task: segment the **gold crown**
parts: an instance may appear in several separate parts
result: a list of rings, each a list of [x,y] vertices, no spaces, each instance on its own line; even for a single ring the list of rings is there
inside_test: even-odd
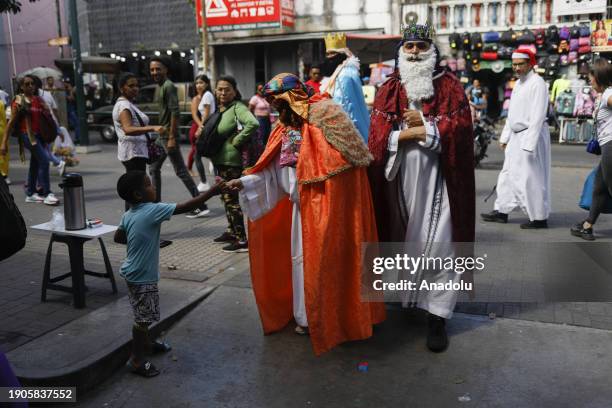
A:
[[[334,33],[332,34],[327,34],[324,39],[325,41],[326,51],[342,49],[347,47],[347,41],[345,33]]]

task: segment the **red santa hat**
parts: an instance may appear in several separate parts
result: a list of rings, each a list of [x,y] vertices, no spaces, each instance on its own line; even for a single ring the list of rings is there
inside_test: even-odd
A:
[[[512,53],[512,59],[526,59],[528,60],[530,65],[532,66],[536,65],[536,57],[534,53],[531,49],[525,48],[521,48],[519,49],[518,49]]]

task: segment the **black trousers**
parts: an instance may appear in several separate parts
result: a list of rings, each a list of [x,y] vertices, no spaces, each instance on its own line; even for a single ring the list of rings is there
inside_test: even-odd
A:
[[[142,157],[135,157],[129,160],[121,162],[126,169],[126,173],[129,171],[142,171],[146,172],[147,159]],[[127,211],[130,207],[129,203],[125,201],[125,210]]]
[[[607,143],[601,147],[601,160],[596,173],[593,189],[592,200],[589,216],[586,221],[592,224],[594,224],[604,208],[609,196],[612,196],[612,143]]]

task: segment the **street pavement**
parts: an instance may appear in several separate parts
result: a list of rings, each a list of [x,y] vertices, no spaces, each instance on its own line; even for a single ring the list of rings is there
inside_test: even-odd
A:
[[[210,279],[223,286],[167,334],[177,351],[158,360],[164,371],[160,378],[146,382],[121,371],[84,400],[79,406],[178,406],[385,406],[384,401],[402,401],[409,406],[455,406],[458,397],[470,392],[475,406],[548,406],[552,400],[559,406],[602,406],[596,398],[580,405],[577,394],[569,398],[570,386],[560,380],[577,362],[594,362],[591,368],[580,366],[586,379],[608,374],[599,364],[609,353],[604,344],[610,344],[608,330],[612,330],[612,303],[597,302],[531,303],[509,302],[465,303],[458,306],[459,315],[448,325],[453,336],[451,349],[440,357],[426,353],[423,348],[423,326],[418,317],[395,311],[374,340],[345,346],[323,357],[315,358],[306,339],[294,336],[289,330],[276,336],[262,337],[247,272],[235,277],[228,273],[233,262],[244,261],[246,254],[224,254],[211,240],[223,231],[227,222],[218,197],[208,203],[213,213],[209,219],[191,220],[179,215],[163,225],[162,236],[175,242],[160,252],[162,279],[180,279],[200,284]],[[0,350],[9,351],[125,295],[125,286],[118,277],[119,295],[112,295],[108,280],[87,277],[87,309],[77,310],[71,306],[71,295],[50,290],[47,303],[40,303],[40,285],[48,235],[30,230],[26,249],[0,264]],[[477,222],[477,242],[568,243],[577,240],[569,235],[569,226],[586,216],[576,205],[586,175],[598,160],[584,151],[584,146],[552,145],[552,212],[549,230],[525,231],[518,226],[528,218],[519,212],[512,214],[507,225]],[[123,204],[115,193],[115,182],[124,169],[116,159],[116,146],[103,145],[103,153],[81,156],[81,165],[75,170],[84,175],[88,217],[99,217],[106,223],[117,224],[123,212]],[[11,161],[11,189],[29,226],[50,220],[54,208],[24,202],[23,184],[27,168],[16,161]],[[477,174],[477,213],[491,210],[494,197],[483,203],[494,185],[504,156],[494,144]],[[163,171],[163,200],[174,201],[189,198],[186,190],[167,162]],[[612,219],[603,215],[595,228],[599,242],[612,243]],[[125,248],[113,243],[110,235],[104,238],[116,276]],[[93,244],[86,244],[85,263],[94,270],[103,270],[99,249]],[[574,387],[594,396],[606,394],[597,380],[589,384],[573,374]],[[67,251],[58,244],[54,250],[53,269],[59,273],[68,269]],[[398,380],[392,391],[396,399],[388,399],[375,385],[395,376]],[[373,362],[369,374],[356,374],[356,364],[363,359]],[[414,336],[402,323],[404,319],[415,320],[419,334]],[[534,404],[520,404],[518,393],[524,392]],[[57,175],[52,176],[53,189],[61,198]],[[284,389],[290,390],[276,404],[270,403]],[[324,397],[336,394],[338,399],[328,404]],[[549,391],[535,399],[539,386]],[[427,383],[423,389],[414,388],[420,379]],[[545,375],[552,364],[555,369],[552,376]],[[497,372],[496,361],[503,361]],[[495,400],[496,391],[503,397]]]

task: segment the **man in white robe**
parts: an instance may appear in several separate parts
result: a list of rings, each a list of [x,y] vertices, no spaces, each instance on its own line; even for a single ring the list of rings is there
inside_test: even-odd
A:
[[[474,208],[473,141],[471,135],[471,119],[469,106],[461,86],[455,77],[441,69],[438,64],[438,55],[429,26],[413,25],[406,28],[403,42],[398,52],[397,73],[390,81],[400,81],[402,89],[394,94],[385,87],[392,88],[394,84],[383,84],[384,92],[377,95],[370,134],[370,149],[376,150],[374,133],[380,126],[378,118],[387,114],[380,108],[388,98],[394,104],[404,105],[403,119],[388,130],[387,139],[384,174],[387,181],[398,186],[398,203],[389,203],[401,208],[404,227],[405,252],[413,257],[455,258],[458,254],[452,242],[473,240]],[[429,312],[429,329],[427,345],[434,352],[446,350],[448,343],[444,321],[452,317],[458,294],[455,290],[406,290],[401,293],[403,307],[416,306]],[[419,289],[423,281],[430,283],[459,283],[465,277],[451,269],[421,269],[414,274],[402,269],[398,278],[415,282]],[[460,169],[453,171],[455,152],[463,165]],[[449,98],[455,106],[449,111],[445,111]],[[447,183],[450,176],[452,184],[452,198]],[[464,217],[467,222],[462,225],[458,217]],[[461,177],[461,183],[457,182],[456,176]]]
[[[500,143],[505,152],[504,164],[497,181],[497,198],[492,212],[481,214],[483,220],[489,222],[507,223],[509,213],[518,208],[528,215],[530,221],[519,226],[524,229],[534,229],[547,228],[547,222],[550,212],[550,137],[547,121],[548,99],[548,88],[544,80],[534,72],[535,57],[530,50],[520,49],[512,55],[512,67],[519,78],[513,90],[507,119],[500,138]]]

